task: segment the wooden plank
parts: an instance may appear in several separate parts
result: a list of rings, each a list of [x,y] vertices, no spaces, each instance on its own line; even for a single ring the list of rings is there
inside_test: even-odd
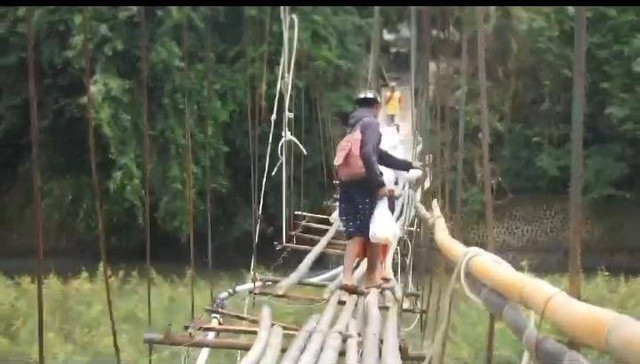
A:
[[[207,332],[230,333],[253,335],[257,334],[259,328],[255,327],[238,326],[226,325],[215,325],[206,324],[193,327],[190,325],[185,325],[185,330],[189,329],[193,329],[199,331]],[[297,332],[292,330],[283,330],[283,335],[296,335]]]
[[[301,251],[309,251],[313,250],[313,247],[306,246],[302,245],[290,244],[281,244],[281,246],[287,249]],[[344,251],[341,250],[325,248],[320,253],[332,255],[343,255]]]
[[[281,293],[268,291],[257,290],[253,293],[260,296],[266,296],[278,298],[282,298],[292,300],[303,301],[320,302],[324,302],[327,300],[323,298],[315,296],[304,295],[285,293]]]
[[[258,323],[259,319],[255,317],[218,308],[204,307],[207,312],[213,313],[232,318],[253,323]],[[299,328],[295,326],[273,321],[273,324],[281,326],[283,329],[288,330],[295,331],[299,331]]]

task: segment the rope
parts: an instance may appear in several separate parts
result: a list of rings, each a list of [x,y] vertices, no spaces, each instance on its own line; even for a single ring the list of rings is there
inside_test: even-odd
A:
[[[449,325],[450,317],[449,313],[451,309],[450,306],[453,290],[455,288],[456,280],[458,276],[465,293],[470,299],[479,304],[483,303],[469,288],[465,278],[466,270],[471,259],[480,255],[485,255],[499,263],[508,266],[510,269],[515,270],[510,264],[499,257],[479,247],[468,247],[464,250],[462,258],[458,262],[451,277],[445,293],[445,310],[442,314],[445,318],[438,329],[437,334],[427,349],[426,359],[423,363],[428,363],[432,359],[440,360],[441,351],[445,338],[446,330]],[[444,218],[441,214],[431,216],[430,220],[434,221],[439,218]]]

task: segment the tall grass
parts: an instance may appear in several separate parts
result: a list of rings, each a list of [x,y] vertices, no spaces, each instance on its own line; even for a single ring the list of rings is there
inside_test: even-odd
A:
[[[45,352],[49,363],[113,363],[113,351],[101,273],[83,273],[66,279],[52,274],[45,279]],[[147,348],[142,342],[143,333],[149,331],[163,333],[170,324],[173,332],[182,332],[182,326],[189,321],[189,284],[186,276],[169,276],[153,275],[153,327],[147,328],[146,293],[146,280],[134,272],[126,275],[120,272],[111,278],[117,327],[122,356],[125,363],[147,363]],[[37,346],[35,281],[29,276],[10,278],[0,275],[0,363],[37,358]],[[487,311],[467,299],[461,291],[457,290],[447,349],[446,363],[478,363],[484,361],[487,327]],[[635,317],[640,316],[640,279],[615,276],[603,272],[585,278],[583,290],[585,301],[610,308]],[[249,301],[249,313],[257,313],[262,303],[269,303],[274,311],[274,319],[300,325],[312,314],[320,311],[323,305],[295,304],[286,301],[257,297]],[[196,308],[206,320],[203,308],[209,304],[209,286],[217,293],[245,280],[246,275],[241,272],[216,272],[212,278],[196,280]],[[497,323],[494,363],[519,363],[523,352],[522,346],[502,323]],[[158,346],[154,348],[154,363],[180,363],[186,352],[193,362],[198,350]],[[235,363],[236,352],[218,350],[211,354],[210,363]],[[595,362],[614,362],[607,355],[584,349],[584,354]],[[417,326],[404,336],[414,349],[418,350],[419,330]],[[229,310],[243,311],[244,295],[229,301]],[[566,277],[559,275],[545,276],[549,282],[561,288],[565,287]],[[564,338],[545,323],[542,331],[559,339]],[[402,320],[407,328],[416,316],[404,314]],[[251,341],[253,336],[244,336],[243,340]],[[307,288],[305,293],[311,293],[312,288]]]

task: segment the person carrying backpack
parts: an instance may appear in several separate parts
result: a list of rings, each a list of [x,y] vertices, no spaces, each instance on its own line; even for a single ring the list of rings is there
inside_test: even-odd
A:
[[[351,113],[347,125],[349,132],[338,144],[334,165],[339,187],[339,216],[348,241],[344,257],[343,290],[355,290],[352,268],[358,256],[368,258],[365,282],[365,288],[377,287],[381,281],[381,244],[372,244],[369,240],[369,231],[371,219],[378,200],[385,197],[394,197],[395,191],[393,187],[386,186],[378,164],[395,170],[408,171],[413,168],[421,168],[409,161],[397,158],[379,147],[381,140],[380,125],[378,119],[381,103],[379,95],[374,91],[362,91],[355,99],[356,109]]]

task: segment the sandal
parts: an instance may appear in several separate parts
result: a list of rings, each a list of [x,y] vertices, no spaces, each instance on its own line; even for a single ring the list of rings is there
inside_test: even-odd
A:
[[[354,284],[342,284],[340,287],[340,289],[350,294],[356,294],[358,289],[357,290],[357,286]]]

